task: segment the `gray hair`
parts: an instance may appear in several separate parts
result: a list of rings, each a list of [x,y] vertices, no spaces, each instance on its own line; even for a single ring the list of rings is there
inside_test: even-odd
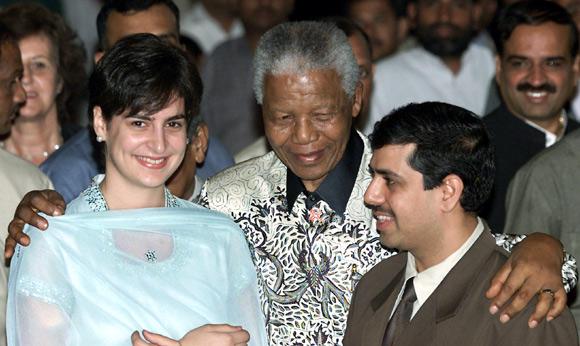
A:
[[[254,90],[257,102],[262,105],[263,99],[264,79],[267,74],[279,75],[284,74],[301,74],[314,70],[335,70],[341,79],[342,88],[349,97],[353,97],[359,77],[359,69],[351,47],[345,34],[332,23],[324,22],[305,21],[299,22],[284,23],[274,27],[262,36],[257,47],[254,59]]]

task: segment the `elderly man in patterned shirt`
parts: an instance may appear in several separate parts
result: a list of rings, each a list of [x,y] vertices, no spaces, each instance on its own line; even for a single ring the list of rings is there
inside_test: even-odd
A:
[[[351,122],[360,112],[362,91],[357,63],[346,36],[331,23],[300,22],[281,24],[265,34],[260,41],[255,56],[255,92],[257,101],[262,105],[266,135],[273,151],[261,157],[244,162],[209,179],[203,189],[201,204],[230,215],[245,232],[257,269],[260,293],[271,345],[337,345],[341,343],[346,326],[347,313],[352,293],[360,277],[377,263],[397,252],[381,247],[370,210],[364,206],[363,194],[370,181],[368,167],[372,153],[366,138],[354,130]],[[534,234],[521,243],[506,264],[495,277],[488,294],[492,299],[489,312],[495,313],[514,295],[510,305],[501,311],[500,318],[504,322],[523,308],[536,291],[549,289],[554,295],[542,294],[530,321],[554,317],[564,309],[566,295],[559,272],[564,260],[560,243],[547,235]],[[27,195],[21,203],[10,227],[11,237],[7,239],[6,255],[11,255],[16,241],[27,245],[28,237],[20,232],[22,223],[27,222],[44,229],[46,221],[35,214],[35,209],[51,214],[58,209],[54,195],[46,192]],[[568,287],[575,284],[575,276],[565,264],[564,269]],[[499,236],[497,243],[510,248],[512,242],[509,236]]]

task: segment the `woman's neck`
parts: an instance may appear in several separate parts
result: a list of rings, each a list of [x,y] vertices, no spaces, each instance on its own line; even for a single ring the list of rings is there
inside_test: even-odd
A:
[[[56,110],[42,117],[38,117],[33,120],[29,120],[21,117],[18,117],[12,127],[9,137],[4,141],[5,149],[12,153],[36,164],[40,164],[53,152],[61,146],[63,142],[56,112]]]
[[[133,209],[163,207],[165,206],[165,194],[164,185],[157,188],[147,188],[135,186],[127,186],[127,184],[116,184],[114,180],[105,175],[104,179],[100,186],[101,191],[110,210]]]

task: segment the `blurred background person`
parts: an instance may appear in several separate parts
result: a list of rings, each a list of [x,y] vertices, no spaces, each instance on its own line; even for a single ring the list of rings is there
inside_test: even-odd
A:
[[[396,52],[400,45],[404,42],[407,37],[408,31],[408,23],[406,13],[405,2],[401,0],[350,0],[348,3],[348,17],[361,26],[370,39],[373,55],[372,57],[373,61],[377,61],[390,55]]]
[[[17,37],[24,67],[22,82],[26,95],[26,99],[12,125],[10,133],[2,141],[2,146],[8,151],[37,165],[43,162],[79,129],[76,120],[80,112],[79,108],[86,83],[86,73],[84,69],[86,55],[83,47],[76,35],[65,23],[62,17],[40,5],[31,3],[11,5],[0,12],[0,19]]]
[[[182,34],[194,40],[201,48],[205,55],[209,55],[216,46],[229,39],[241,37],[244,33],[244,28],[238,17],[238,4],[241,0],[199,0],[194,3],[189,10],[184,13],[180,25]]]

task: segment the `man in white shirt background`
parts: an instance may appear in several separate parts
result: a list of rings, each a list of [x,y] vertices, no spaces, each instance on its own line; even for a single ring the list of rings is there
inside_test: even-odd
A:
[[[488,48],[473,42],[481,9],[479,4],[472,0],[412,0],[408,6],[408,17],[418,43],[416,47],[402,51],[378,63],[376,67],[373,95],[371,99],[370,117],[364,132],[371,133],[373,124],[395,108],[411,102],[442,101],[463,107],[479,115],[483,115],[487,103],[489,86],[494,73],[494,65],[493,54]]]

